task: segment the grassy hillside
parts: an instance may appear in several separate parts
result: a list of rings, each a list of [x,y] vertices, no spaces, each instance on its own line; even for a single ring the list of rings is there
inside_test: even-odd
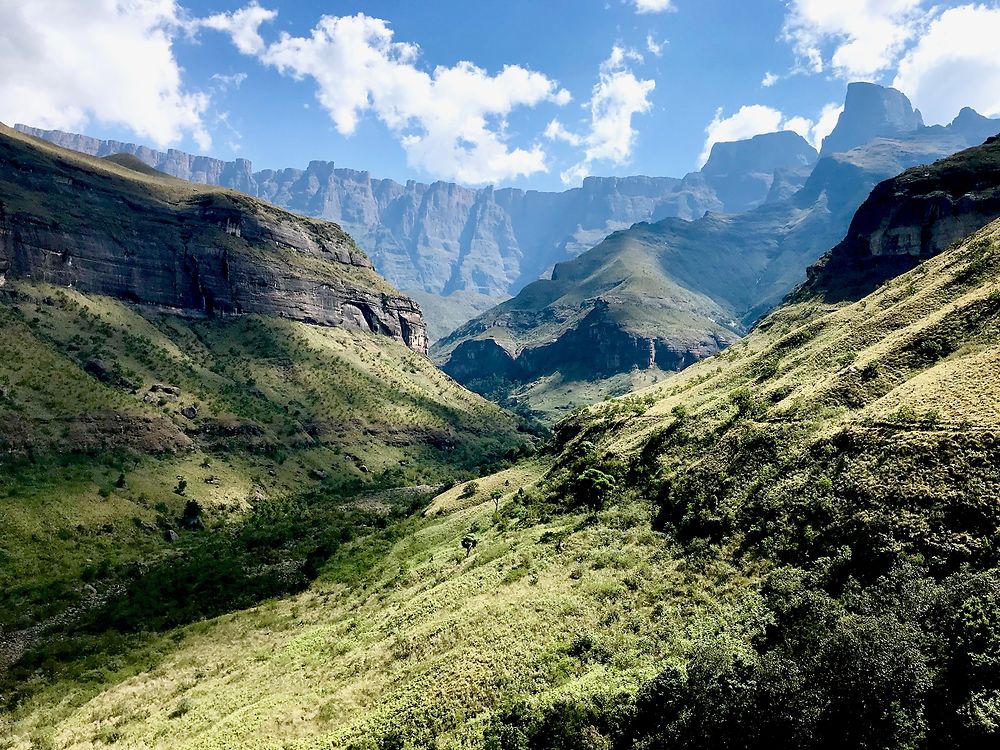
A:
[[[247,747],[736,748],[795,747],[937,748],[991,746],[1000,725],[1000,559],[1000,410],[1000,221],[855,303],[833,306],[811,299],[778,309],[740,344],[640,394],[608,402],[560,423],[546,455],[439,495],[421,514],[337,547],[303,593],[133,640],[115,650],[100,645],[80,624],[65,628],[67,652],[56,658],[49,647],[25,658],[9,690],[9,746]]]
[[[10,282],[0,290],[0,510],[4,532],[0,542],[0,631],[9,662],[20,649],[11,633],[73,610],[102,604],[136,583],[160,561],[204,552],[206,532],[185,530],[185,507],[194,500],[204,526],[228,532],[273,513],[296,529],[315,529],[341,504],[356,505],[373,492],[395,487],[415,487],[400,500],[368,507],[358,525],[378,524],[443,481],[460,479],[516,453],[528,442],[513,418],[452,382],[422,357],[387,337],[266,317],[184,318],[64,289]],[[301,587],[315,571],[302,574],[309,555],[322,556],[324,541],[279,555],[289,575],[254,594],[254,581],[244,580],[247,596],[230,602],[253,603],[265,594]],[[199,597],[196,582],[178,583],[178,596]],[[221,556],[254,556],[238,545]]]

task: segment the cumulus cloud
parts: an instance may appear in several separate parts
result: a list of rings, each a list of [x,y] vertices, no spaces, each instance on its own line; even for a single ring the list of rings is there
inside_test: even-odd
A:
[[[963,106],[970,106],[985,115],[1000,115],[1000,7],[980,5],[968,5],[944,11],[929,24],[926,32],[900,61],[893,86],[907,94],[920,109],[928,123],[944,123],[950,121]]]
[[[675,10],[672,0],[633,0],[636,12],[640,14],[649,14]]]
[[[745,105],[732,115],[724,118],[722,109],[717,110],[713,119],[706,128],[706,138],[703,150],[699,158],[699,166],[703,166],[709,158],[712,148],[716,143],[743,140],[757,135],[787,130],[795,132],[804,138],[815,148],[819,149],[823,139],[832,131],[843,108],[841,105],[831,103],[825,106],[816,120],[801,116],[787,116],[779,110],[765,105]]]
[[[761,82],[761,86],[765,88],[771,87],[780,80],[780,76],[777,75],[770,72],[766,72]]]
[[[584,159],[560,174],[564,183],[571,184],[590,174],[594,163],[599,161],[619,166],[627,163],[631,157],[636,135],[632,121],[634,115],[648,112],[652,105],[649,98],[655,87],[655,80],[640,80],[628,66],[629,61],[641,62],[643,57],[633,50],[615,46],[609,57],[601,66],[598,83],[594,86],[589,104],[590,114],[590,131],[583,135],[576,135],[570,132],[557,120],[551,121],[546,131],[546,137],[584,147]]]
[[[545,102],[564,106],[572,97],[546,76],[517,65],[508,65],[494,75],[465,60],[450,67],[438,66],[429,73],[417,66],[421,51],[415,44],[395,41],[393,32],[386,21],[361,14],[343,17],[323,16],[308,36],[300,37],[284,33],[272,44],[258,43],[260,25],[274,16],[256,4],[244,10],[252,12],[237,23],[231,13],[217,27],[231,34],[237,47],[296,80],[311,79],[317,87],[316,97],[342,135],[352,135],[365,115],[372,113],[398,137],[411,166],[434,175],[476,185],[547,171],[546,155],[538,142],[526,148],[509,146],[507,116],[519,107],[533,107]]]
[[[829,70],[839,77],[853,79],[874,77],[891,68],[917,31],[926,13],[919,0],[791,0],[783,29],[783,36],[795,49],[800,70],[817,73]]]
[[[260,53],[264,48],[265,44],[260,32],[260,26],[264,23],[272,21],[277,17],[277,11],[264,8],[255,1],[248,6],[233,12],[216,14],[196,21],[195,25],[227,33],[231,36],[234,44],[241,53],[251,55]]]
[[[93,120],[123,126],[160,147],[175,143],[190,133],[204,150],[210,146],[210,137],[202,122],[209,103],[207,95],[186,90],[173,49],[173,39],[185,28],[180,9],[173,0],[93,0],[84,4],[74,0],[31,0],[30,2],[0,2],[0,119],[46,128],[82,130]]]

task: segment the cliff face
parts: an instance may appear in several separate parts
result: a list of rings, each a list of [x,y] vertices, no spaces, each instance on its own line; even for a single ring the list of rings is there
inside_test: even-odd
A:
[[[172,179],[141,174],[112,163],[89,159],[38,144],[4,129],[0,134],[0,278],[27,278],[137,302],[205,315],[255,313],[280,316],[315,324],[365,329],[395,338],[419,353],[427,353],[426,331],[418,305],[379,278],[369,260],[335,224],[301,218],[233,192],[206,189]]]
[[[844,240],[809,270],[809,280],[800,294],[818,294],[830,301],[857,298],[872,291],[884,281],[908,270],[921,261],[940,253],[958,240],[968,236],[1000,216],[1000,137],[993,137],[980,147],[968,149],[930,165],[912,168],[877,185],[855,215]]]
[[[848,86],[844,109],[834,130],[823,141],[821,151],[822,156],[849,150],[879,137],[892,138],[902,136],[919,130],[924,126],[920,110],[914,110],[908,98],[898,90],[864,82],[856,82]]]

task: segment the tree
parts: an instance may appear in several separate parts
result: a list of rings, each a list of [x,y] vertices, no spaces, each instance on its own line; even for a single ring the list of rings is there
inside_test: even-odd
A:
[[[461,543],[466,552],[466,558],[468,558],[472,551],[478,544],[478,539],[472,534],[468,534],[462,538]]]
[[[576,502],[583,505],[595,514],[604,508],[607,502],[617,490],[617,482],[614,477],[597,468],[591,467],[582,472],[573,483],[573,494]]]
[[[499,505],[501,500],[503,496],[503,492],[498,489],[491,492],[490,498],[494,502],[495,508],[495,512],[499,512]]]

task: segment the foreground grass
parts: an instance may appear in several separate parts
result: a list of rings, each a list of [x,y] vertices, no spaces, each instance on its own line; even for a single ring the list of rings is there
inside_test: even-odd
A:
[[[564,696],[630,692],[669,662],[681,660],[689,643],[742,617],[754,607],[751,581],[719,561],[695,568],[674,557],[662,536],[651,530],[647,504],[624,504],[595,517],[572,513],[550,514],[528,500],[545,466],[535,465],[479,481],[476,495],[463,498],[461,486],[437,498],[424,515],[406,522],[394,542],[368,539],[352,553],[335,556],[307,592],[172,632],[123,657],[124,663],[83,684],[68,680],[43,688],[11,713],[9,747],[96,747],[112,743],[133,747],[328,747],[360,742],[391,742],[393,737],[454,747],[476,745],[491,714],[520,695],[545,704]],[[472,532],[479,543],[467,558],[460,541]],[[501,491],[499,513],[491,495]]]

